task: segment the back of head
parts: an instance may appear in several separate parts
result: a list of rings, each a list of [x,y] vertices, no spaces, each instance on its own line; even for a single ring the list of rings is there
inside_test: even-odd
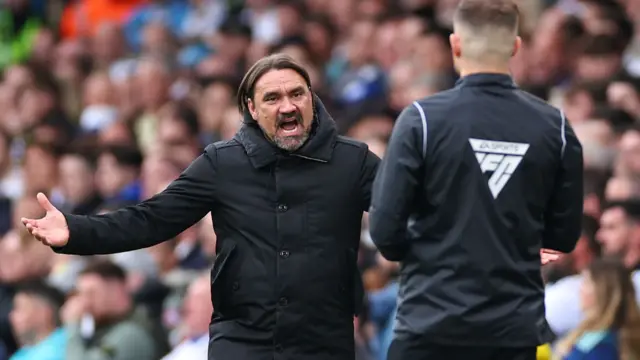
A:
[[[99,277],[104,280],[108,280],[113,281],[124,283],[126,280],[126,274],[125,270],[121,267],[110,261],[106,260],[98,260],[87,265],[81,272],[80,275],[95,275]]]
[[[507,61],[515,54],[519,23],[519,8],[513,0],[462,0],[457,9],[454,16],[454,33],[459,39],[460,53],[459,57],[472,61],[482,63],[486,61]]]
[[[106,146],[101,150],[101,155],[105,155],[108,154],[113,156],[119,165],[138,169],[142,166],[143,157],[140,151],[134,146],[130,146],[122,144],[114,144],[112,145]]]

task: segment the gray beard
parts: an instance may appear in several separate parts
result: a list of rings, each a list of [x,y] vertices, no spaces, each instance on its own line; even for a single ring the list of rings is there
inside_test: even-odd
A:
[[[273,143],[279,148],[286,151],[292,152],[297,150],[305,144],[309,137],[309,132],[305,131],[302,136],[296,138],[295,140],[290,138],[285,139],[276,137],[273,139]]]
[[[273,138],[267,135],[268,134],[263,127],[258,124],[266,138],[277,147],[280,149],[290,152],[296,151],[304,145],[308,139],[310,135],[310,129],[306,130],[301,136],[293,138],[291,137],[281,138],[274,136]]]

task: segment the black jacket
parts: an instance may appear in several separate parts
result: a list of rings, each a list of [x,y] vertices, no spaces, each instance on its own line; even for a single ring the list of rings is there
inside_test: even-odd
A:
[[[567,252],[572,251],[580,234],[583,189],[582,182],[583,163],[581,146],[564,116],[559,110],[518,89],[509,76],[496,74],[474,74],[459,80],[454,88],[419,101],[408,107],[400,115],[374,185],[370,222],[372,239],[386,258],[402,261],[396,334],[398,338],[418,338],[443,345],[512,347],[535,346],[550,339],[550,331],[545,320],[544,295],[539,252],[541,247]]]
[[[314,130],[308,142],[292,155],[274,147],[250,118],[232,140],[213,144],[174,182],[162,193],[139,205],[100,216],[66,216],[71,234],[70,242],[59,251],[76,254],[90,254],[120,252],[151,246],[176,235],[211,211],[217,236],[217,258],[212,273],[212,300],[215,311],[210,328],[209,359],[270,359],[337,360],[354,358],[353,318],[363,298],[362,285],[356,262],[362,214],[369,208],[371,187],[379,159],[364,144],[337,136],[334,122],[316,97],[316,116]]]

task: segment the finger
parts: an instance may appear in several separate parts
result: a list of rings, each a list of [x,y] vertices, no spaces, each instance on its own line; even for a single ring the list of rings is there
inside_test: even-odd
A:
[[[37,227],[37,225],[38,221],[34,219],[22,218],[21,221],[25,226],[31,225],[33,227]]]
[[[49,212],[50,211],[55,211],[56,209],[51,203],[48,199],[46,195],[41,192],[37,194],[37,199],[39,203],[45,211]]]
[[[541,250],[543,253],[550,254],[555,254],[559,255],[563,253],[560,252],[555,250],[547,249],[543,249]]]
[[[544,265],[558,260],[559,258],[559,256],[553,255],[546,255],[541,257],[541,263]]]

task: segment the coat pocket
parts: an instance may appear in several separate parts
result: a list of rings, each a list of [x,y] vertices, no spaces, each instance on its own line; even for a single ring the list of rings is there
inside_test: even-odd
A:
[[[214,310],[214,317],[219,317],[223,315],[225,310],[224,297],[231,295],[231,291],[233,291],[234,284],[229,284],[226,274],[231,260],[233,259],[236,249],[236,243],[230,239],[226,239],[221,243],[223,244],[215,260],[211,273],[211,298]]]

